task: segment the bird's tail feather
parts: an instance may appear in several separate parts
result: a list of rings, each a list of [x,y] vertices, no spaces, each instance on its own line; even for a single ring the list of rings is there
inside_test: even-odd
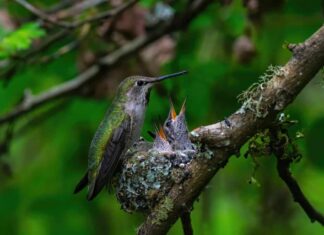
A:
[[[82,178],[75,188],[74,193],[75,194],[79,192],[88,185],[88,172],[86,172],[86,173]]]

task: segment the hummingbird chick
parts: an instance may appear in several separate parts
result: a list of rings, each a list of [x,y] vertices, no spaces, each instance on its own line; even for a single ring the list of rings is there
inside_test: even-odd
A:
[[[185,100],[180,111],[179,115],[177,115],[177,114],[171,101],[171,105],[169,114],[164,124],[164,129],[167,136],[169,142],[171,143],[173,150],[181,150],[179,151],[188,150],[195,150],[194,146],[191,142],[189,136],[189,134],[186,122],[185,111]]]
[[[123,161],[126,152],[139,138],[144,119],[145,111],[148,104],[151,87],[156,83],[166,79],[183,75],[187,72],[185,71],[159,77],[132,76],[123,80],[117,89],[117,93],[110,107],[106,113],[93,138],[90,147],[88,155],[88,168],[86,173],[76,187],[74,193],[77,193],[88,185],[88,194],[87,199],[91,200],[96,197],[98,193],[102,190],[104,186],[110,185],[113,177]]]
[[[165,133],[163,128],[161,127],[157,130],[156,131],[155,138],[153,144],[153,150],[155,150],[159,152],[172,152],[172,147],[168,141],[168,140]]]

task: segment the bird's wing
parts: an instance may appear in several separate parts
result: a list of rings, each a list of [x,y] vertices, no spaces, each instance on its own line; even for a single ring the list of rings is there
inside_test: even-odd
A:
[[[115,123],[111,134],[106,143],[104,150],[103,156],[96,170],[95,168],[96,173],[94,179],[90,180],[88,195],[88,200],[92,200],[102,189],[106,185],[110,182],[120,162],[121,156],[126,147],[126,142],[129,137],[128,134],[131,131],[127,131],[131,126],[131,119],[126,113],[120,120],[119,122]]]

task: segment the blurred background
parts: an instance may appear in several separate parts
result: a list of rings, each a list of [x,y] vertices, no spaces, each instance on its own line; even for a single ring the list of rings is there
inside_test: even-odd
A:
[[[129,214],[121,210],[113,194],[102,192],[92,203],[86,200],[86,192],[76,195],[71,194],[76,184],[83,175],[87,166],[87,152],[92,137],[110,103],[119,82],[127,76],[137,74],[151,76],[176,72],[185,69],[190,72],[187,76],[162,83],[153,89],[142,134],[146,139],[151,140],[147,132],[168,115],[170,96],[178,109],[187,98],[187,121],[190,129],[220,121],[240,107],[236,97],[258,79],[270,65],[284,65],[292,55],[286,48],[287,43],[303,42],[323,24],[324,15],[324,0],[223,0],[212,3],[181,31],[163,37],[110,68],[103,68],[93,81],[74,93],[46,104],[10,123],[3,123],[0,127],[0,234],[133,234],[144,217],[139,214]],[[189,1],[160,1],[144,0],[128,9],[113,20],[102,20],[93,24],[85,24],[64,34],[48,46],[34,53],[29,52],[62,31],[60,27],[43,21],[14,1],[1,0],[0,8],[0,117],[9,112],[24,98],[23,94],[38,94],[75,77],[103,56],[128,43],[135,38],[148,34],[159,25],[159,20],[166,20],[179,12],[184,12]],[[277,176],[274,156],[260,156],[257,160],[259,167],[255,173],[255,162],[251,159],[242,157],[248,147],[241,148],[241,158],[234,157],[213,179],[195,204],[192,215],[194,234],[223,234],[324,234],[324,228],[316,222],[312,224],[300,207],[293,200],[285,185]],[[300,132],[305,136],[297,142],[303,157],[301,161],[293,165],[293,173],[307,197],[319,211],[324,212],[324,75],[321,71],[285,112],[299,123],[291,128],[291,133]],[[30,0],[28,2],[56,20],[86,19],[97,14],[119,6],[123,1]],[[183,234],[179,222],[171,229],[170,234]],[[86,1],[90,7],[80,9],[75,7]]]

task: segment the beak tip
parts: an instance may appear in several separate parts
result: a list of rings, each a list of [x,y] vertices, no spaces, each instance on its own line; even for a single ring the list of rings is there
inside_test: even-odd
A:
[[[170,99],[170,107],[171,105],[170,110],[170,114],[172,115],[170,115],[172,120],[175,120],[177,115],[177,114],[174,107],[173,103]]]

